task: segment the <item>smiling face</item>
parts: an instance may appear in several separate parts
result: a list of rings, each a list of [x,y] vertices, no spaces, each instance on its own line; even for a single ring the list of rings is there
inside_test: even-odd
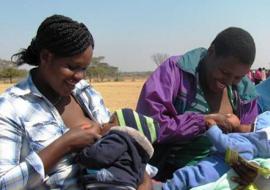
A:
[[[85,77],[85,72],[92,59],[93,50],[92,47],[88,47],[87,49],[80,54],[69,57],[58,57],[48,51],[44,51],[41,55],[41,62],[38,68],[38,78],[39,82],[42,87],[47,93],[51,93],[56,94],[62,96],[69,96],[74,88],[76,83]]]
[[[222,57],[224,56],[216,56],[214,53],[210,53],[207,57],[205,67],[206,65],[206,82],[208,89],[214,92],[221,92],[227,86],[231,85],[235,85],[239,83],[243,77],[247,74],[250,69],[250,65],[242,63],[236,58],[232,56]]]

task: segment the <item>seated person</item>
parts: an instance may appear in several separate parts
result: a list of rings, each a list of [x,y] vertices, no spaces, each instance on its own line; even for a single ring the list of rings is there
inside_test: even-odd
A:
[[[268,79],[264,81],[257,85],[256,86],[256,91],[258,94],[259,95],[258,100],[258,105],[259,109],[261,112],[270,111],[270,92],[269,94],[270,88],[270,76]]]
[[[175,171],[172,179],[168,180],[164,183],[159,183],[155,184],[155,189],[171,190],[174,189],[184,190],[189,189],[212,182],[217,180],[230,169],[230,165],[225,162],[225,154],[227,149],[230,149],[239,153],[240,156],[244,159],[249,160],[253,159],[257,157],[264,158],[270,158],[270,111],[258,115],[253,126],[254,126],[253,132],[247,133],[234,133],[224,134],[218,127],[213,119],[206,120],[206,125],[208,126],[208,130],[206,131],[206,135],[214,145],[214,149],[211,155],[200,161],[197,165],[184,167]],[[239,122],[238,118],[234,115],[230,115],[229,118],[233,122]]]
[[[84,166],[92,169],[87,169],[87,175],[82,176],[82,183],[85,184],[87,189],[97,188],[98,187],[104,189],[126,189],[135,190],[142,181],[146,165],[153,154],[153,150],[152,143],[156,142],[159,124],[153,120],[153,119],[137,113],[130,109],[122,109],[116,111],[112,116],[110,122],[103,125],[102,132],[105,135],[94,144],[86,147],[77,155],[77,161]]]

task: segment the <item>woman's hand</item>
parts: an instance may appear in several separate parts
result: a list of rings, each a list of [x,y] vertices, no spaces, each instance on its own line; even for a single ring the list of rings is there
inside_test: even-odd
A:
[[[66,142],[67,148],[69,152],[72,152],[77,151],[83,148],[88,145],[93,144],[101,137],[97,131],[98,131],[98,129],[94,127],[85,127],[79,128],[79,127],[77,128],[73,128],[71,129],[66,133],[62,136],[64,142]]]
[[[213,121],[218,125],[224,133],[229,133],[235,131],[236,131],[236,129],[240,127],[240,121],[236,115],[232,114],[225,114],[219,113],[215,113],[213,114],[209,114],[205,116],[205,119],[206,125],[208,121],[212,121],[211,123],[213,123]]]
[[[77,151],[81,149],[90,144],[93,144],[99,137],[100,139],[100,135],[93,131],[93,128],[85,128],[85,129],[78,127],[74,128],[72,128],[67,132],[59,138],[57,139],[38,153],[43,163],[45,172],[46,174],[52,167],[56,166],[55,165],[65,154]]]
[[[243,189],[245,189],[246,186],[255,181],[256,178],[258,174],[258,166],[254,163],[249,162],[249,163],[240,157],[239,157],[238,161],[232,164],[231,166],[238,175],[238,177],[233,177],[232,180],[237,183],[239,184],[238,190]]]

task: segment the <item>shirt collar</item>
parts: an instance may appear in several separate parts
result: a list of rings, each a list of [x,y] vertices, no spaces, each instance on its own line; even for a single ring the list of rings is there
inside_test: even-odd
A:
[[[15,87],[11,89],[11,93],[16,94],[14,95],[21,96],[32,95],[40,97],[44,97],[43,96],[39,90],[37,88],[32,79],[32,73],[35,68],[29,71],[27,78],[22,81],[14,86]]]

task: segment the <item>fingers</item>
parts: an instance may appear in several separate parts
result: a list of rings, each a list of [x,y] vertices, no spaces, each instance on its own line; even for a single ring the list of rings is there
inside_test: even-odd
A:
[[[224,115],[228,118],[232,116],[234,114],[229,113]]]
[[[244,184],[242,185],[248,184],[254,181],[258,173],[257,174],[257,170],[252,167],[249,166],[249,165],[242,163],[238,161],[238,162],[232,165],[232,167],[239,176],[239,178],[236,178],[236,182],[240,184]]]
[[[231,180],[236,183],[240,185],[239,189],[243,189],[241,187],[248,185],[249,183],[242,179],[238,177],[234,176],[230,178],[232,179]]]

